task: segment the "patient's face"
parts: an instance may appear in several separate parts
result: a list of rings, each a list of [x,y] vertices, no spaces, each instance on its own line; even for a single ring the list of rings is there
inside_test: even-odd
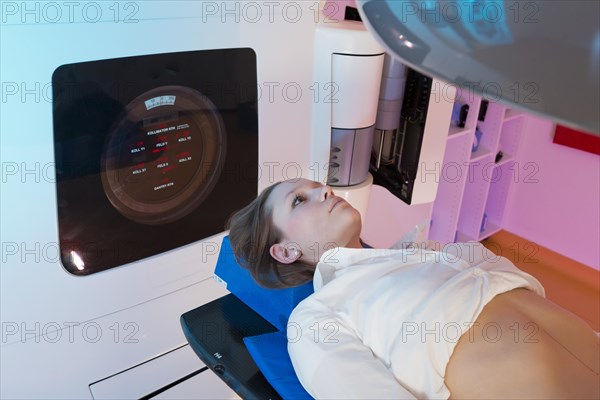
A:
[[[274,225],[282,232],[285,240],[301,246],[302,257],[305,261],[316,263],[324,251],[333,247],[354,247],[358,245],[361,226],[361,214],[342,198],[335,196],[330,187],[316,182],[304,179],[285,181],[278,185],[270,195],[266,205],[271,206]]]

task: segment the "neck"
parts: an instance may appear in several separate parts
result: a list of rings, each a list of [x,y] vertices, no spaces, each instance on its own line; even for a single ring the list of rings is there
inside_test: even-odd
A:
[[[352,248],[363,248],[362,244],[361,244],[359,236],[354,238],[352,238],[350,242],[343,247]]]
[[[311,259],[303,255],[301,259],[302,261],[311,265],[316,266],[326,249],[322,249],[318,254],[318,258],[314,259]],[[339,247],[352,248],[356,248],[360,249],[363,248],[359,237],[355,237],[357,238],[353,238],[345,245]],[[311,254],[308,252],[304,253],[307,254]]]

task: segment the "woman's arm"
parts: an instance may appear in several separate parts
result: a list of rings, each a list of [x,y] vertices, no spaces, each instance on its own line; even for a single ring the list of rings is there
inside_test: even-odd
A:
[[[288,324],[288,351],[298,378],[306,390],[315,398],[374,399],[417,399],[400,384],[385,365],[339,318],[325,310],[319,311],[302,303],[293,313]]]

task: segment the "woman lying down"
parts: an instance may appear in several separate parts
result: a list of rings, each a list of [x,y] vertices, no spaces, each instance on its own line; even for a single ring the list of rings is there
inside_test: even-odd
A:
[[[252,261],[245,264],[259,284],[269,287],[293,287],[313,280],[315,292],[300,303],[291,314],[288,325],[288,351],[301,384],[315,398],[365,398],[548,399],[599,399],[600,344],[598,336],[586,322],[546,299],[544,289],[535,278],[517,268],[505,258],[494,255],[477,242],[447,245],[443,248],[365,249],[359,237],[361,220],[359,212],[332,192],[331,188],[309,180],[301,179],[277,183],[264,190],[256,200],[231,217],[229,237],[237,258]]]

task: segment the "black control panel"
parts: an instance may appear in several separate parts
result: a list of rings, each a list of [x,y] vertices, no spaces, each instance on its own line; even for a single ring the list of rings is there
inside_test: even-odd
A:
[[[63,65],[53,73],[53,115],[58,224],[62,265],[67,271],[77,275],[87,275],[149,257],[222,232],[228,215],[244,206],[256,197],[258,184],[258,124],[256,55],[251,48],[195,51],[131,57]]]
[[[398,132],[396,149],[397,153],[394,164],[388,165],[382,165],[377,169],[372,161],[370,171],[374,178],[374,183],[384,186],[392,193],[405,202],[411,204],[414,185],[417,174],[427,114],[433,79],[409,68],[408,71]]]

